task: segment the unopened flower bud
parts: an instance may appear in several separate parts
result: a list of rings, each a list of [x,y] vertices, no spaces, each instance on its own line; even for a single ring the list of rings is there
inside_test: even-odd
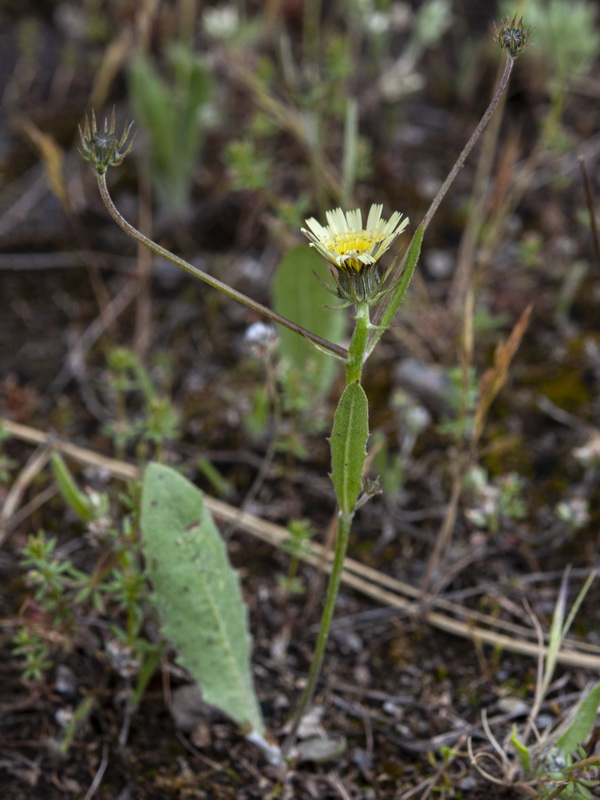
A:
[[[106,118],[103,130],[98,130],[94,112],[91,113],[91,122],[86,116],[83,128],[79,127],[80,136],[82,148],[81,152],[84,159],[91,163],[97,175],[104,175],[109,167],[120,165],[133,146],[133,140],[126,146],[133,123],[129,123],[125,128],[120,139],[115,135],[115,113],[113,108],[110,124]]]
[[[510,22],[507,16],[496,30],[495,39],[501,48],[514,60],[523,52],[528,45],[531,32],[531,27],[524,27],[522,18],[517,22],[516,14]]]

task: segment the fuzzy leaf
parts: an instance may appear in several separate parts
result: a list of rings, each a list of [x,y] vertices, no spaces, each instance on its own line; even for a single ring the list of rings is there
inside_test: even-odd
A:
[[[350,515],[353,511],[362,488],[362,478],[366,456],[366,445],[368,437],[368,403],[366,395],[359,383],[351,383],[344,390],[336,410],[330,443],[332,458],[332,466],[331,477],[341,511],[346,516]]]
[[[150,464],[145,471],[142,499],[141,524],[147,573],[155,589],[155,599],[162,621],[163,635],[177,647],[179,663],[190,672],[200,686],[205,701],[221,709],[241,726],[245,733],[253,731],[263,732],[264,728],[253,686],[250,668],[250,636],[248,630],[247,611],[241,595],[238,575],[229,562],[225,546],[199,490],[174,470],[158,464]]]
[[[573,720],[567,729],[557,740],[556,745],[566,754],[576,752],[578,746],[585,743],[593,727],[600,705],[600,683],[597,683],[582,700],[578,707]]]

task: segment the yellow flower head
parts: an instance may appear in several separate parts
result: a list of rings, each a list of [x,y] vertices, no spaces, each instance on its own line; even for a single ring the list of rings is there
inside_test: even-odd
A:
[[[369,212],[366,228],[363,228],[361,211],[358,209],[344,213],[340,208],[326,212],[327,225],[323,226],[314,218],[306,219],[308,229],[301,230],[311,240],[310,244],[314,247],[332,264],[340,270],[348,274],[359,274],[377,264],[380,258],[389,248],[395,239],[404,229],[408,223],[408,219],[395,211],[387,222],[381,218],[382,204],[373,204]]]

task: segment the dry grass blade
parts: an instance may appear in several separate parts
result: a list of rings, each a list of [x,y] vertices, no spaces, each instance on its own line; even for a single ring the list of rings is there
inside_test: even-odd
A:
[[[20,117],[19,124],[36,148],[44,165],[48,187],[59,202],[67,215],[71,216],[72,212],[69,194],[65,181],[64,168],[64,153],[54,138],[44,133],[32,122],[24,117]]]
[[[588,208],[590,227],[594,248],[594,252],[597,267],[600,267],[600,237],[597,224],[593,199],[589,177],[583,156],[579,156],[578,160],[583,182],[587,208]]]
[[[423,617],[424,621],[438,629],[466,639],[535,658],[547,653],[548,645],[542,648],[532,639],[532,631],[524,626],[510,625],[510,634],[503,634],[493,629],[497,622],[493,617],[467,610],[455,604],[437,599],[431,602],[433,608],[439,607],[461,616],[465,621],[435,610],[430,611]],[[347,557],[342,578],[344,584],[380,603],[396,609],[409,616],[419,617],[423,595],[418,589],[367,567]],[[42,431],[1,418],[0,425],[9,434],[24,441],[36,444],[52,443],[52,448],[82,464],[101,467],[115,477],[125,480],[139,480],[142,472],[137,466],[98,454],[88,449],[54,439]],[[218,520],[226,522],[234,521],[238,528],[278,548],[289,542],[290,536],[286,529],[240,510],[220,500],[205,495],[205,503]],[[600,669],[600,647],[565,638],[557,659],[558,663],[585,668]],[[302,560],[318,569],[330,570],[330,554],[320,545],[311,543],[306,553],[300,556]],[[478,625],[471,623],[477,617]]]
[[[522,313],[506,341],[497,346],[495,353],[493,366],[484,373],[480,386],[480,398],[476,412],[472,440],[472,447],[475,447],[482,433],[490,406],[506,382],[511,363],[519,347],[529,323],[533,306],[529,304]]]
[[[0,546],[12,527],[9,523],[19,505],[24,494],[28,488],[50,460],[53,450],[51,443],[46,438],[46,441],[40,441],[40,445],[28,460],[17,477],[7,494],[0,512]],[[28,504],[30,513],[33,510],[31,504]],[[42,493],[46,499],[46,493]]]

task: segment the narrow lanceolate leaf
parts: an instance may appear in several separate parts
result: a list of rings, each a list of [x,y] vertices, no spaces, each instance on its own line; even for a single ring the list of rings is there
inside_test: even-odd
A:
[[[393,323],[396,314],[403,302],[409,287],[420,256],[422,242],[425,230],[422,224],[415,232],[411,241],[405,260],[403,271],[388,300],[380,319],[377,320],[377,327],[374,331],[369,348],[369,354],[384,333]]]
[[[229,562],[224,544],[199,490],[174,470],[152,463],[145,471],[142,499],[141,525],[147,572],[154,587],[156,604],[162,621],[162,633],[177,649],[179,663],[190,672],[200,686],[205,701],[221,709],[241,726],[246,734],[252,731],[263,732],[264,728],[253,686],[250,668],[250,637],[248,629],[247,610],[242,599],[238,575]]]
[[[362,478],[366,456],[366,445],[368,437],[368,402],[365,392],[358,383],[351,383],[345,389],[340,399],[335,415],[330,443],[332,458],[332,466],[331,477],[341,511],[346,517],[353,512],[359,495],[362,489]]]

